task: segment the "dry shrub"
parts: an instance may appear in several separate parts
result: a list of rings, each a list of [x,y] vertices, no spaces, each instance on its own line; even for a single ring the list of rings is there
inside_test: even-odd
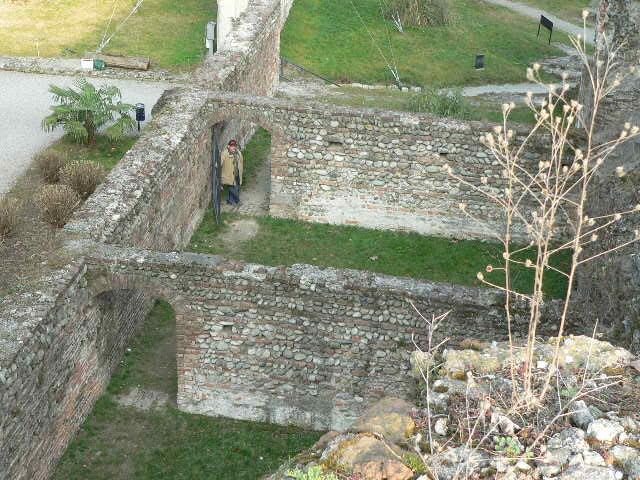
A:
[[[387,0],[383,5],[383,15],[388,19],[401,26],[400,29],[407,27],[415,27],[420,28],[430,26],[441,26],[450,23],[450,9],[449,4],[450,0]]]
[[[14,199],[3,197],[5,198],[0,198],[0,241],[14,232],[18,222],[18,218],[19,202]]]
[[[35,160],[36,165],[44,181],[50,184],[59,182],[60,178],[60,173],[66,162],[66,161],[61,155],[54,152],[49,152],[45,151],[36,155]]]
[[[59,184],[57,185],[45,185],[40,192],[37,198],[37,202],[39,206],[43,220],[53,226],[59,228],[64,226],[70,218],[74,210],[80,204],[80,197],[70,186]]]
[[[61,182],[71,187],[81,198],[86,199],[93,193],[104,177],[104,169],[99,164],[89,161],[72,161],[64,166],[61,172]]]

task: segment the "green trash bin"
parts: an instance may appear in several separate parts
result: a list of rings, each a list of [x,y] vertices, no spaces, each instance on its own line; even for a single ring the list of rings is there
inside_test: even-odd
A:
[[[93,62],[93,68],[96,70],[103,70],[106,68],[106,64],[105,61],[98,59],[94,59]]]

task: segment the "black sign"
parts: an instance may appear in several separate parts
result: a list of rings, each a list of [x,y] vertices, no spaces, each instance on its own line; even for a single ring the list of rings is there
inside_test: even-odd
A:
[[[485,55],[481,54],[483,55],[476,55],[475,64],[475,68],[476,70],[480,70],[484,69],[485,63]]]
[[[135,106],[136,117],[136,121],[140,122],[145,121],[145,105],[141,103],[137,103]]]
[[[538,38],[539,38],[541,27],[544,27],[549,30],[549,44],[551,44],[551,40],[553,31],[554,23],[549,19],[543,15],[541,15],[540,21],[538,29],[538,35],[537,33]]]

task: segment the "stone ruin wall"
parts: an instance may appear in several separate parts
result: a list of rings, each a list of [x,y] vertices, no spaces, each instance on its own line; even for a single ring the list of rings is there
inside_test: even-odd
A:
[[[635,352],[640,352],[640,243],[583,265],[578,272],[574,321],[592,324],[598,320],[599,329],[607,333],[610,338]],[[625,123],[640,124],[640,63],[640,2],[633,0],[603,0],[600,5],[597,35],[604,33],[613,45],[625,44],[618,59],[624,59],[620,67],[621,71],[635,65],[638,73],[628,77],[613,94],[604,99],[596,119],[597,127],[596,140],[601,143],[619,135]],[[627,210],[640,203],[640,140],[627,144],[609,158],[601,174],[593,182],[592,194],[587,211],[591,217]],[[598,251],[611,249],[633,238],[634,230],[640,229],[640,215],[636,214],[626,217],[611,228],[601,232],[597,247]],[[583,81],[582,102],[590,106],[589,96],[593,94],[587,83]],[[617,166],[624,166],[627,175],[620,180],[614,173]],[[605,51],[599,36],[599,49]],[[597,252],[592,249],[586,254]]]
[[[354,225],[371,228],[405,230],[425,234],[461,238],[488,238],[498,229],[502,229],[502,212],[483,195],[449,177],[443,168],[447,163],[467,181],[479,186],[481,177],[487,177],[493,192],[499,192],[505,186],[500,167],[487,148],[480,145],[480,137],[490,129],[490,125],[477,122],[466,122],[434,116],[320,105],[296,105],[286,101],[267,98],[211,93],[204,110],[213,123],[229,117],[243,118],[272,131],[270,215],[279,217],[300,219],[315,222]],[[526,161],[537,163],[540,158],[537,147],[528,151]],[[461,203],[467,204],[467,209],[477,220],[471,219],[459,209]]]
[[[413,337],[421,346],[425,344],[425,323],[411,306],[410,301],[428,318],[452,310],[435,339],[451,337],[454,344],[465,337],[488,341],[504,339],[507,331],[503,318],[503,296],[494,290],[417,281],[362,272],[328,269],[299,265],[288,268],[267,267],[225,260],[221,257],[188,253],[168,254],[101,245],[89,255],[86,282],[93,296],[114,289],[150,291],[171,301],[177,314],[178,407],[187,412],[324,429],[344,429],[371,403],[388,394],[408,398],[415,386],[409,371],[408,355],[413,349]]]
[[[93,241],[166,251],[183,248],[197,224],[210,196],[209,178],[210,125],[235,112],[234,102],[241,102],[245,120],[260,123],[275,131],[275,152],[283,162],[295,148],[318,150],[324,125],[356,115],[355,124],[373,125],[372,111],[307,109],[269,100],[241,98],[203,92],[193,88],[165,94],[150,127],[63,231],[68,239],[64,254],[71,260],[40,304],[4,305],[0,318],[8,318],[20,325],[4,343],[14,349],[3,350],[0,393],[4,408],[1,424],[0,466],[8,478],[46,478],[104,389],[130,338],[140,325],[156,295],[164,296],[175,305],[182,301],[172,292],[114,286],[95,295],[89,294],[86,255],[92,255]],[[332,290],[331,286],[317,287],[313,294],[302,284],[297,270],[268,269],[270,278],[254,283],[240,276],[230,263],[205,276],[191,278],[183,294],[198,284],[200,295],[189,300],[210,314],[184,318],[183,339],[195,341],[207,332],[214,331],[233,314],[247,349],[242,360],[254,373],[271,378],[270,389],[255,392],[254,404],[240,402],[240,388],[249,387],[256,377],[243,377],[243,368],[225,374],[235,382],[219,412],[243,418],[262,418],[308,425],[322,425],[313,409],[333,414],[332,425],[343,425],[367,398],[333,386],[321,373],[332,355],[344,355],[345,368],[357,379],[372,356],[355,341],[354,327],[387,346],[400,341],[389,335],[403,321],[406,325],[402,342],[408,344],[411,324],[403,298],[421,288],[417,301],[462,312],[455,320],[454,334],[468,336],[477,324],[478,334],[492,332],[484,338],[494,338],[500,330],[490,327],[499,320],[501,310],[492,292],[451,286],[416,287],[416,282],[388,279],[376,288],[377,278],[365,274],[331,273],[349,279],[341,282],[342,292]],[[201,352],[185,342],[184,375],[181,384],[181,406],[186,410],[213,413],[211,397],[220,391],[209,389],[193,371],[205,365],[223,369],[210,344]],[[283,352],[296,341],[301,347],[287,366],[295,380],[288,384],[277,366],[255,359],[254,352],[264,352],[267,340]],[[282,174],[282,184],[294,183],[296,168],[301,181],[319,166],[314,162],[304,163],[295,154],[295,169],[285,171],[275,163],[274,172]],[[320,400],[303,396],[299,380],[316,374],[319,389],[329,392]],[[259,321],[282,334],[280,338],[249,338],[254,333],[253,310],[260,311]],[[319,331],[331,328],[337,344],[350,347],[325,351],[325,345],[317,345]],[[351,386],[365,396],[380,390],[376,381],[364,380]],[[300,315],[280,298],[280,293],[307,301]],[[328,326],[335,314],[322,305],[329,297],[344,319],[344,325]],[[390,323],[354,319],[357,311],[387,315]],[[290,389],[298,393],[296,410],[287,410],[282,403],[283,394]],[[179,267],[159,264],[145,272],[145,276],[167,278],[167,270]],[[408,116],[408,125],[435,125],[446,120]],[[319,363],[296,360],[304,349],[316,349]],[[401,114],[388,114],[389,130],[404,125]],[[401,388],[391,381],[401,372],[394,370],[390,376],[381,376],[382,386]],[[264,312],[256,302],[258,295],[267,300],[271,294],[274,305]],[[453,122],[470,140],[473,135],[471,127]],[[224,298],[210,289],[222,285],[229,287]],[[232,305],[232,310],[217,310],[218,300]],[[370,369],[384,369],[381,356]],[[302,335],[290,326],[302,324]],[[356,126],[351,133],[359,143]],[[106,304],[119,305],[107,310]]]
[[[141,324],[150,307],[151,298],[139,291],[119,290],[91,298],[84,286],[85,266],[82,253],[69,246],[82,244],[90,239],[138,245],[161,250],[180,248],[187,243],[209,199],[208,156],[211,138],[204,127],[192,125],[198,120],[183,113],[182,107],[193,101],[188,92],[181,92],[180,99],[165,97],[156,108],[158,118],[72,220],[63,234],[69,241],[59,256],[67,259],[67,265],[46,279],[47,289],[38,293],[2,299],[0,312],[0,479],[46,479],[107,384],[131,337]],[[243,34],[235,33],[237,43],[222,55],[212,56],[198,72],[210,88],[242,91],[252,88],[265,93],[270,92],[277,79],[279,66],[270,64],[278,55],[279,32],[284,20],[280,15],[286,11],[279,0],[253,0],[249,14],[237,24]],[[107,309],[106,304],[117,305],[116,309]]]

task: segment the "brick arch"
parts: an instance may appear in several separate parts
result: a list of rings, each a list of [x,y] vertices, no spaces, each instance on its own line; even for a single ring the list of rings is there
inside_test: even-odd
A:
[[[276,179],[288,170],[289,162],[288,155],[291,149],[296,143],[296,139],[287,134],[285,130],[285,125],[274,109],[264,105],[252,105],[250,101],[241,102],[230,100],[229,102],[217,101],[209,103],[206,123],[212,128],[217,125],[236,120],[257,125],[271,133],[270,158],[268,173],[270,187],[268,197],[269,213],[278,215],[279,209],[278,205],[283,202],[280,197],[287,196]],[[223,142],[229,138],[222,138]],[[285,204],[289,203],[285,200]]]
[[[196,313],[188,307],[188,303],[183,296],[166,282],[159,280],[106,269],[94,270],[90,269],[85,277],[86,281],[85,287],[93,301],[103,294],[125,290],[135,291],[148,293],[151,298],[163,300],[170,304],[175,314],[176,368],[177,366],[178,392],[183,388],[184,376],[179,373],[185,370],[185,354],[184,341]]]
[[[121,290],[128,290],[141,291],[149,294],[151,297],[167,301],[173,307],[176,317],[176,324],[183,324],[188,311],[184,298],[173,288],[161,281],[154,279],[144,278],[134,275],[106,270],[97,272],[93,271],[87,278],[87,282],[86,286],[92,299],[106,293]]]
[[[236,119],[258,125],[272,134],[272,146],[274,143],[273,139],[277,139],[279,143],[285,143],[287,137],[284,129],[279,119],[275,118],[273,110],[263,106],[253,106],[248,102],[243,103],[233,101],[225,102],[216,100],[208,104],[206,122],[211,126],[219,124],[223,122]]]

